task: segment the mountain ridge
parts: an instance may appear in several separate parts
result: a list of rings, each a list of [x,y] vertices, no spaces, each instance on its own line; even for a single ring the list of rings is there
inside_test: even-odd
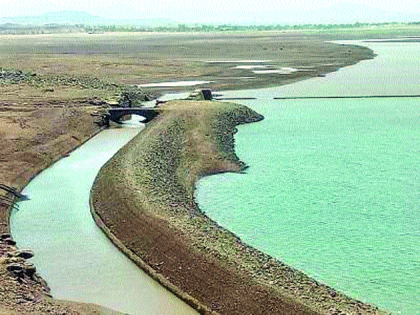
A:
[[[85,25],[94,26],[105,25],[150,26],[163,26],[177,24],[177,23],[168,19],[111,19],[102,17],[81,11],[56,11],[54,12],[49,12],[44,14],[31,16],[5,17],[0,17],[0,24],[20,25],[29,26],[41,26],[53,24],[56,25]]]

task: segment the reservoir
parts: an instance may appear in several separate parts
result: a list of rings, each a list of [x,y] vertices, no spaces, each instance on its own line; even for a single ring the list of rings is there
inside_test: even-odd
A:
[[[224,93],[226,97],[255,97],[255,100],[240,101],[266,116],[263,122],[241,126],[235,138],[237,155],[251,167],[243,174],[225,174],[204,178],[197,186],[197,197],[201,208],[212,218],[238,235],[242,240],[303,271],[311,276],[352,296],[396,313],[419,314],[420,278],[420,175],[420,99],[400,97],[380,98],[340,99],[340,96],[418,95],[420,78],[420,43],[361,43],[372,48],[379,56],[323,77],[276,88]],[[48,283],[55,298],[95,303],[130,314],[196,314],[193,310],[148,277],[114,247],[96,226],[89,212],[89,191],[99,169],[120,148],[139,132],[138,127],[106,130],[32,180],[23,192],[31,199],[20,203],[20,211],[13,213],[11,220],[12,233],[20,248],[32,248],[36,252],[33,260],[40,274]],[[273,97],[339,96],[333,99],[277,100]]]
[[[99,170],[119,149],[139,133],[142,127],[139,123],[131,121],[121,128],[110,129],[103,131],[66,157],[34,178],[25,188],[23,192],[30,199],[19,204],[19,211],[14,211],[11,218],[11,228],[13,236],[20,248],[29,248],[34,250],[35,256],[32,260],[41,276],[46,280],[51,289],[52,295],[56,298],[97,304],[129,314],[159,315],[164,314],[197,314],[195,311],[153,280],[120,252],[107,238],[97,226],[91,216],[89,204],[90,189]]]
[[[196,197],[201,208],[210,217],[239,236],[244,241],[319,280],[351,296],[397,314],[420,314],[420,144],[420,97],[397,97],[420,94],[420,42],[359,42],[369,47],[377,54],[375,58],[321,77],[281,87],[257,90],[224,92],[224,98],[257,98],[239,101],[266,116],[262,122],[240,126],[235,138],[236,152],[240,159],[250,166],[244,174],[223,174],[203,178],[197,185]],[[332,98],[292,99],[274,100],[273,97],[303,97],[338,97]],[[396,97],[343,98],[339,96],[392,96]]]

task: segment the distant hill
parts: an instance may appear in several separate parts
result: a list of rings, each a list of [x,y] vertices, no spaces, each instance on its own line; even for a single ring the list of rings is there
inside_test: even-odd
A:
[[[98,16],[95,16],[85,12],[73,11],[60,11],[58,12],[52,12],[40,15],[34,16],[10,17],[0,17],[0,24],[31,26],[60,25],[80,25],[80,24],[92,26],[99,25],[127,25],[147,27],[152,27],[174,25],[178,24],[166,19],[138,19],[134,20],[126,19],[109,19]]]

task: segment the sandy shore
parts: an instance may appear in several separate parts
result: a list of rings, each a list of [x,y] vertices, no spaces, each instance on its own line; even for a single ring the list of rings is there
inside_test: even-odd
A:
[[[352,299],[308,277],[302,273],[263,253],[245,244],[236,236],[218,225],[201,212],[194,199],[195,182],[202,176],[227,171],[242,171],[245,166],[234,153],[234,135],[237,124],[260,121],[263,117],[244,106],[214,102],[176,101],[167,104],[162,108],[160,116],[104,166],[96,180],[92,192],[92,202],[95,214],[101,219],[102,227],[106,233],[119,240],[118,246],[141,262],[140,266],[150,273],[160,275],[175,293],[199,306],[200,313],[207,314],[212,311],[222,314],[381,314],[377,308]]]

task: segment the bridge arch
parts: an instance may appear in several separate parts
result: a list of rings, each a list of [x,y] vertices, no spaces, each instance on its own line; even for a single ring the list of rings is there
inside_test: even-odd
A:
[[[133,114],[145,117],[145,123],[149,122],[158,115],[158,111],[156,109],[150,108],[110,108],[112,109],[108,109],[109,119],[110,120],[119,123],[122,117],[124,116]]]

